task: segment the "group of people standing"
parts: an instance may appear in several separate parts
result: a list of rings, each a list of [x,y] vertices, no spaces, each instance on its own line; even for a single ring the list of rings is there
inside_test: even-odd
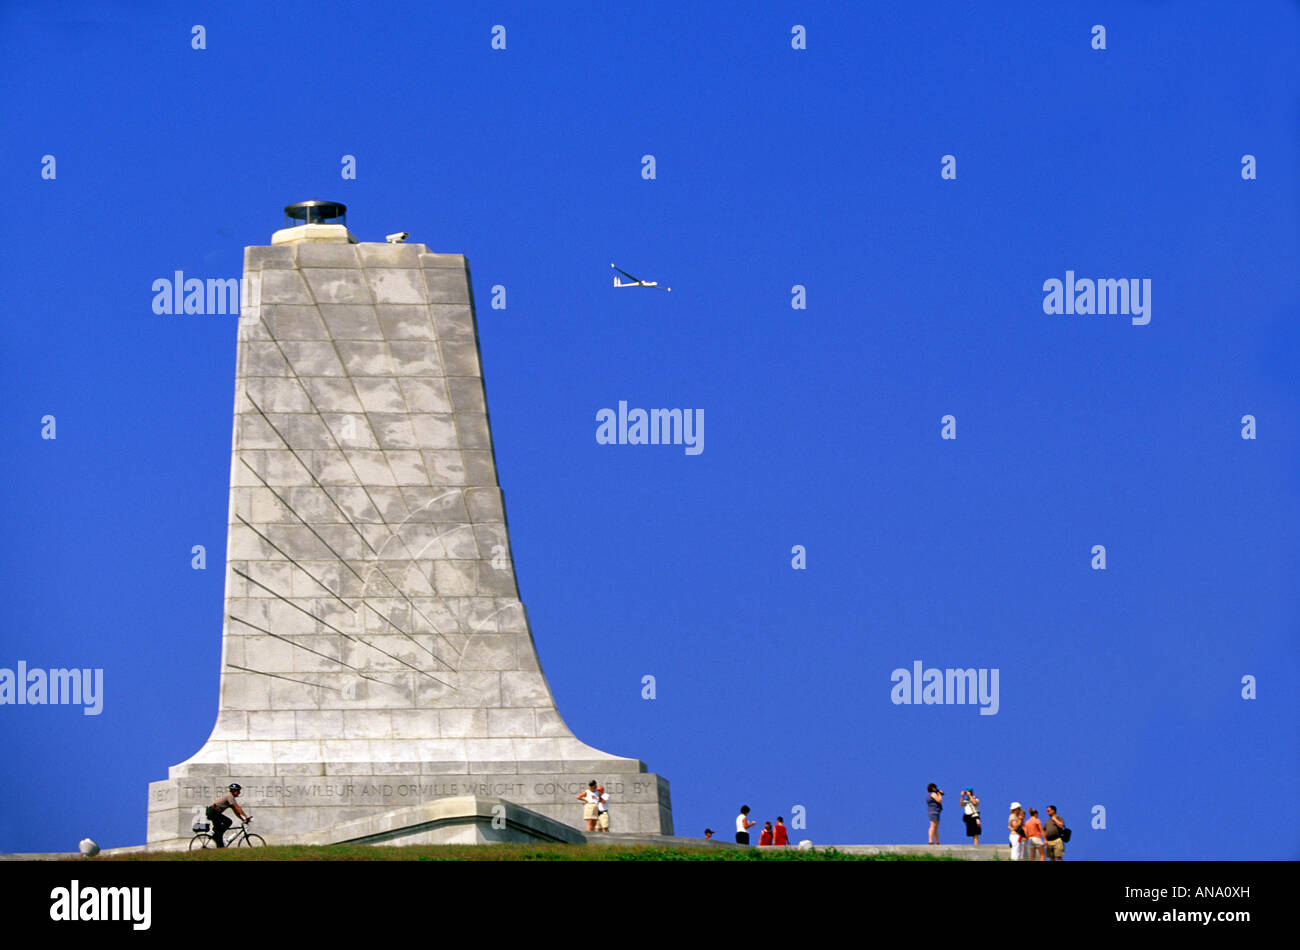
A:
[[[1071,834],[1063,819],[1059,816],[1054,805],[1047,805],[1047,823],[1040,822],[1037,809],[1029,808],[1027,820],[1025,810],[1019,802],[1011,802],[1008,824],[1012,860],[1063,860],[1064,848]]]
[[[1047,823],[1040,820],[1036,809],[1029,809],[1027,819],[1025,810],[1019,802],[1011,802],[1008,823],[1009,841],[1011,849],[1011,860],[1063,860],[1065,842],[1069,840],[1070,832],[1052,804],[1047,807]],[[974,845],[978,845],[981,832],[980,801],[971,786],[962,789],[960,800],[967,834]],[[926,802],[929,825],[928,844],[939,845],[938,831],[945,793],[934,782],[927,785]]]
[[[579,801],[583,802],[584,808],[583,816],[586,823],[588,832],[610,832],[609,797],[603,785],[599,785],[596,780],[590,780],[587,789],[576,796]]]
[[[789,846],[788,829],[783,820],[783,816],[777,816],[775,827],[771,821],[765,822],[764,827],[760,833],[758,846]],[[758,822],[749,818],[750,809],[749,805],[743,805],[737,817],[735,839],[738,844],[750,844],[749,828]],[[711,838],[711,829],[706,831],[706,838]]]
[[[960,798],[967,836],[973,839],[972,843],[978,845],[981,832],[980,802],[974,793],[973,787],[968,786],[962,790]],[[926,803],[929,822],[929,831],[928,844],[939,845],[938,830],[944,793],[935,783],[930,783],[927,787]]]

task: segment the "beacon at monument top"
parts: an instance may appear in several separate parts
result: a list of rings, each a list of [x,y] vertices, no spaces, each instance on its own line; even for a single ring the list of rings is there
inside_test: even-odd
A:
[[[284,207],[285,227],[272,234],[272,246],[307,243],[360,243],[348,230],[346,222],[346,205],[337,202],[312,199],[291,204]]]

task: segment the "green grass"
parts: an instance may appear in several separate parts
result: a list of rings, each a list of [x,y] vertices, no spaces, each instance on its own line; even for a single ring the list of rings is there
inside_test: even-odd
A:
[[[775,862],[798,861],[942,861],[963,859],[928,855],[849,855],[833,849],[802,851],[794,848],[770,850],[692,847],[571,845],[550,844],[439,845],[382,846],[346,844],[322,846],[270,846],[263,848],[239,847],[188,852],[164,852],[96,857],[95,861],[710,861]]]

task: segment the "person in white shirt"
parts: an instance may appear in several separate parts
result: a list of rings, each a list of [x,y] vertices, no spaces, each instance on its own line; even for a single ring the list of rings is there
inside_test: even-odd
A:
[[[598,798],[597,808],[598,812],[597,823],[596,827],[599,832],[609,832],[610,828],[609,800],[609,796],[603,785],[598,785],[596,790]]]
[[[584,803],[584,810],[583,817],[587,824],[587,832],[595,832],[598,815],[599,796],[597,792],[597,783],[594,779],[589,782],[587,790],[578,794],[576,798]]]
[[[741,807],[740,812],[736,820],[736,842],[742,844],[749,844],[749,834],[748,829],[758,823],[754,820],[750,820],[748,816],[751,808],[747,805]]]
[[[1023,828],[1024,820],[1024,813],[1020,802],[1011,802],[1008,824],[1010,849],[1010,860],[1019,861],[1023,859],[1023,854],[1025,837]]]

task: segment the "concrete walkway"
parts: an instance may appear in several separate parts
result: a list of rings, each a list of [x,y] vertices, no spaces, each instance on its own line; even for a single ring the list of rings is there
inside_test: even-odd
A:
[[[917,844],[915,845],[815,845],[816,850],[826,850],[833,848],[843,853],[857,855],[894,854],[917,855],[926,855],[957,858],[974,861],[1010,861],[1010,845],[931,845]]]

